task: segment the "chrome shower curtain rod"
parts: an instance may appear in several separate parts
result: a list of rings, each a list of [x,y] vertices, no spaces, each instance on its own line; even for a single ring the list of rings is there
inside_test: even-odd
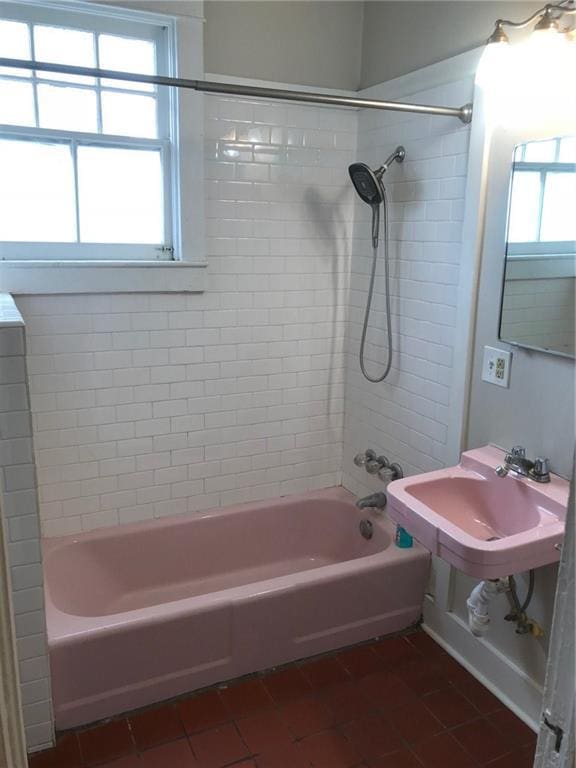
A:
[[[166,86],[193,90],[208,93],[223,94],[310,103],[325,105],[385,110],[452,117],[457,117],[464,123],[470,123],[472,116],[472,104],[467,104],[457,108],[377,100],[310,92],[200,80],[196,80],[156,75],[147,75],[94,68],[0,57],[0,67],[31,70],[71,75],[78,75],[105,79]]]

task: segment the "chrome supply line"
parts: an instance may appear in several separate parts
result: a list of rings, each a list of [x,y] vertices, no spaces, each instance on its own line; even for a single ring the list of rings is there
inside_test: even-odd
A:
[[[459,118],[465,124],[470,123],[472,116],[472,104],[467,104],[460,107],[447,107],[407,103],[333,95],[328,94],[209,81],[188,79],[158,75],[147,75],[95,68],[51,63],[0,57],[0,67],[83,76],[188,89],[206,93],[222,94],[319,104],[329,106],[337,106],[385,110]]]

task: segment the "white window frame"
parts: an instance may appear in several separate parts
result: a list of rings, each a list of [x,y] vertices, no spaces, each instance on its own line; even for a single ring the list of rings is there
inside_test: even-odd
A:
[[[522,151],[522,159],[514,159],[512,166],[512,177],[515,173],[536,172],[540,174],[540,185],[537,230],[538,239],[529,241],[511,241],[507,243],[507,256],[516,259],[530,259],[547,257],[564,258],[573,258],[576,253],[576,241],[548,241],[540,240],[540,236],[544,203],[544,194],[547,175],[553,173],[576,173],[576,164],[568,162],[559,162],[560,142],[565,137],[556,137],[555,160],[549,161],[528,161],[524,159],[527,143],[521,145]],[[510,209],[513,201],[510,197]],[[512,179],[510,189],[512,191]]]
[[[7,135],[38,137],[90,143],[148,147],[160,145],[166,167],[164,175],[165,226],[170,239],[159,249],[144,245],[119,245],[76,243],[0,243],[0,291],[17,294],[40,293],[77,293],[141,291],[204,291],[206,265],[204,239],[203,192],[203,97],[196,92],[160,87],[158,95],[158,113],[166,115],[159,139],[145,139],[11,126],[2,126],[1,132]],[[122,28],[138,38],[134,24],[162,29],[165,49],[162,54],[168,75],[199,79],[203,77],[203,20],[201,16],[177,17],[154,13],[121,9],[81,2],[67,2],[48,0],[21,0],[17,5],[12,2],[0,2],[0,16],[16,20],[76,27],[86,18],[86,29],[122,34]],[[66,13],[75,15],[66,22]]]

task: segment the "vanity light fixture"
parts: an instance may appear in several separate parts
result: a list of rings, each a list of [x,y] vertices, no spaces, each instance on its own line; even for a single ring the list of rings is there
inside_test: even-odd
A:
[[[565,0],[557,3],[545,5],[529,17],[519,22],[506,19],[497,19],[493,31],[488,39],[476,72],[476,83],[487,95],[487,119],[506,127],[519,127],[547,121],[552,125],[576,120],[576,92],[571,82],[576,66],[576,41],[574,25],[567,25],[568,16],[576,13],[576,0]],[[511,46],[507,30],[518,30],[532,27],[532,33],[524,40]]]
[[[534,32],[547,31],[562,33],[560,29],[559,22],[564,15],[576,14],[576,3],[572,0],[565,0],[556,4],[547,4],[523,21],[517,22],[505,19],[498,19],[495,23],[495,28],[487,41],[487,45],[503,43],[510,43],[510,38],[503,27],[510,27],[514,29],[523,29],[535,22]]]

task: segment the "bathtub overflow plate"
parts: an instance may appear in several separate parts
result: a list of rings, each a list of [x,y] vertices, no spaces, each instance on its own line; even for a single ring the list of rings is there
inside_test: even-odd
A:
[[[367,519],[362,519],[359,525],[360,532],[363,537],[368,540],[373,537],[373,525],[371,521]]]

